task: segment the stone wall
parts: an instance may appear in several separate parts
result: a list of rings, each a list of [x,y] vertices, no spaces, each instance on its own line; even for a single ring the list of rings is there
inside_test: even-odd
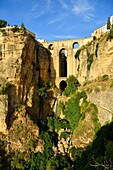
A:
[[[67,80],[66,79],[69,75],[73,75],[72,74],[76,76],[77,72],[77,66],[78,62],[76,62],[75,57],[75,55],[78,49],[82,47],[84,45],[85,45],[93,39],[93,37],[87,37],[87,38],[71,40],[58,41],[48,42],[44,41],[42,44],[47,48],[50,49],[51,55],[52,53],[51,58],[52,62],[51,67],[51,78],[54,83],[59,87],[59,83],[63,80]],[[59,59],[60,57],[59,58],[59,53],[62,49],[66,49],[67,53],[67,77],[60,77],[59,69],[60,65]],[[74,44],[76,44],[79,46],[76,48],[74,48]],[[53,69],[54,68],[56,69]]]
[[[43,45],[47,48],[49,48],[51,46],[50,50],[52,54],[51,58],[52,60],[51,70],[52,70],[51,74],[51,78],[54,83],[59,87],[59,85],[62,80],[66,80],[69,75],[73,75],[77,77],[80,82],[81,83],[82,83],[87,80],[91,80],[96,78],[101,75],[107,74],[111,76],[113,75],[113,50],[113,40],[109,41],[106,41],[106,39],[108,32],[104,34],[103,35],[103,36],[96,40],[93,40],[93,37],[90,37],[82,39],[74,40],[57,41],[49,42],[43,42]],[[66,49],[67,53],[67,76],[65,77],[61,77],[59,72],[60,64],[59,53],[61,49]],[[76,59],[75,60],[75,55],[77,51],[77,50],[81,50],[79,57]],[[78,48],[74,48],[74,44],[78,43]],[[93,60],[90,66],[88,66],[89,62],[91,62],[92,58],[93,56]],[[55,69],[55,70],[53,69],[54,67]]]

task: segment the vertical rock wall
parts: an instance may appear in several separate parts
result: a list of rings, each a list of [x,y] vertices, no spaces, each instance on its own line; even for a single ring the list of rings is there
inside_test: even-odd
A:
[[[106,41],[107,35],[109,33],[105,34],[99,39],[91,41],[90,43],[84,46],[80,49],[80,54],[76,60],[77,65],[76,70],[77,74],[76,75],[79,81],[82,83],[87,80],[93,80],[98,77],[101,76],[106,75],[110,75],[108,76],[113,77],[113,40]]]
[[[1,33],[0,31],[0,88],[1,94],[5,94],[7,97],[6,101],[8,104],[8,111],[6,121],[8,125],[12,112],[13,113],[15,109],[16,108],[22,105],[25,105],[29,114],[33,114],[37,117],[35,118],[38,119],[39,113],[39,103],[38,88],[39,84],[43,81],[48,82],[50,77],[48,72],[50,64],[50,55],[49,55],[47,50],[29,34],[24,31],[13,32],[12,30],[6,30],[6,35],[3,35],[2,31]],[[5,108],[4,101],[0,103],[0,108],[3,104]],[[6,114],[5,110],[4,112],[4,116]]]

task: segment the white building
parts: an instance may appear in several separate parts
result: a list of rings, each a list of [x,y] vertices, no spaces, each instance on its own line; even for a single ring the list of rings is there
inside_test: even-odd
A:
[[[107,32],[107,24],[105,24],[105,25],[101,27],[101,33],[103,33]]]
[[[111,25],[113,25],[113,14],[110,18]]]
[[[105,33],[106,32],[110,30],[107,30],[107,24],[105,24],[105,25],[99,28],[98,28],[95,30],[94,31],[91,35],[94,36],[98,37],[97,38],[101,36],[101,34]],[[113,14],[110,18],[111,25],[113,25]]]

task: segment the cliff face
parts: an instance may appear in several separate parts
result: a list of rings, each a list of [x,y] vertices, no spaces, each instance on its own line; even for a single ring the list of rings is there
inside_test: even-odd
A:
[[[87,102],[83,101],[82,106],[80,102],[79,101],[79,106],[81,106],[81,116],[82,114],[82,110],[85,114],[85,115],[83,119],[79,120],[79,121],[76,128],[73,133],[71,140],[73,146],[77,148],[84,148],[88,146],[94,139],[97,131],[97,129],[99,129],[103,126],[112,122],[113,118],[113,111],[112,107],[113,97],[113,39],[106,41],[106,39],[108,35],[108,33],[103,35],[100,39],[94,40],[89,43],[85,46],[84,46],[80,49],[79,50],[80,54],[75,56],[75,58],[77,65],[77,70],[78,72],[77,77],[79,81],[82,84],[78,90],[79,91],[85,91],[87,95]],[[70,100],[74,95],[68,99],[68,98],[63,101],[65,103],[64,105],[66,109],[67,108],[65,101]],[[76,106],[77,100],[72,108],[72,106],[70,106],[69,111]],[[65,109],[64,110],[64,116],[68,113],[65,114]],[[76,115],[78,110],[76,110],[75,113]],[[74,116],[73,114],[73,118],[74,120]],[[60,108],[60,103],[59,106]],[[85,113],[84,111],[85,108]]]
[[[113,39],[108,41],[106,41],[106,40],[108,33],[106,34],[99,38],[101,39],[94,40],[89,43],[85,46],[83,46],[80,50],[80,55],[76,57],[77,67],[77,72],[78,72],[77,76],[78,80],[82,83],[87,80],[92,80],[100,76],[102,76],[106,74],[110,76],[111,77],[113,77]]]
[[[3,35],[3,31],[0,31],[0,63],[1,61],[0,68],[0,84],[1,88],[0,91],[3,96],[6,96],[8,104],[3,104],[5,108],[1,115],[1,120],[3,116],[4,115],[7,114],[6,123],[7,121],[7,125],[12,113],[14,112],[15,108],[19,107],[21,105],[25,105],[27,109],[28,113],[33,114],[38,117],[39,115],[39,99],[38,92],[39,86],[43,81],[47,83],[48,81],[49,83],[49,72],[48,72],[50,64],[50,55],[46,49],[38,42],[34,39],[34,37],[24,30],[20,30],[16,32],[12,30],[8,29],[6,30],[5,31],[5,35]],[[7,113],[7,109],[8,111],[8,115]]]
[[[106,124],[108,122],[112,121],[112,112],[113,114],[112,105],[113,96],[112,89],[113,67],[113,39],[107,41],[107,38],[109,33],[106,33],[98,39],[96,40],[91,41],[90,43],[80,49],[80,54],[77,59],[78,61],[78,68],[79,66],[78,73],[78,77],[79,81],[83,83],[84,80],[87,84],[87,82],[90,81],[89,83],[90,85],[84,90],[88,91],[88,96],[89,100],[96,104],[96,105],[98,108],[98,115],[99,121],[102,126]],[[92,84],[91,82],[92,80]]]

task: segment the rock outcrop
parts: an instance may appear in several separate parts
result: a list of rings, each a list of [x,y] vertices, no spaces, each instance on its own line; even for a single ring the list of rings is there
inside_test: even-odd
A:
[[[94,40],[93,40],[89,43],[81,48],[79,56],[78,55],[76,59],[77,61],[77,76],[78,80],[82,83],[87,80],[93,80],[100,76],[106,75],[104,74],[111,76],[109,77],[113,77],[113,39],[110,41],[109,39],[108,41],[106,40],[108,33],[105,33],[100,39]]]
[[[19,30],[12,29],[8,28],[10,29],[1,29],[0,32],[0,63],[1,61],[0,68],[0,93],[3,95],[7,96],[6,102],[7,104],[5,109],[4,110],[5,105],[5,103],[3,99],[2,105],[4,105],[4,106],[0,114],[1,114],[1,120],[4,114],[6,117],[6,122],[8,126],[9,122],[12,113],[14,112],[15,108],[19,107],[21,105],[25,105],[28,113],[33,114],[38,120],[39,114],[39,110],[41,106],[39,106],[40,100],[38,95],[38,91],[39,87],[42,82],[49,82],[50,78],[50,71],[49,73],[50,65],[50,55],[49,51],[45,48],[38,42],[35,39],[29,31],[18,29]]]

